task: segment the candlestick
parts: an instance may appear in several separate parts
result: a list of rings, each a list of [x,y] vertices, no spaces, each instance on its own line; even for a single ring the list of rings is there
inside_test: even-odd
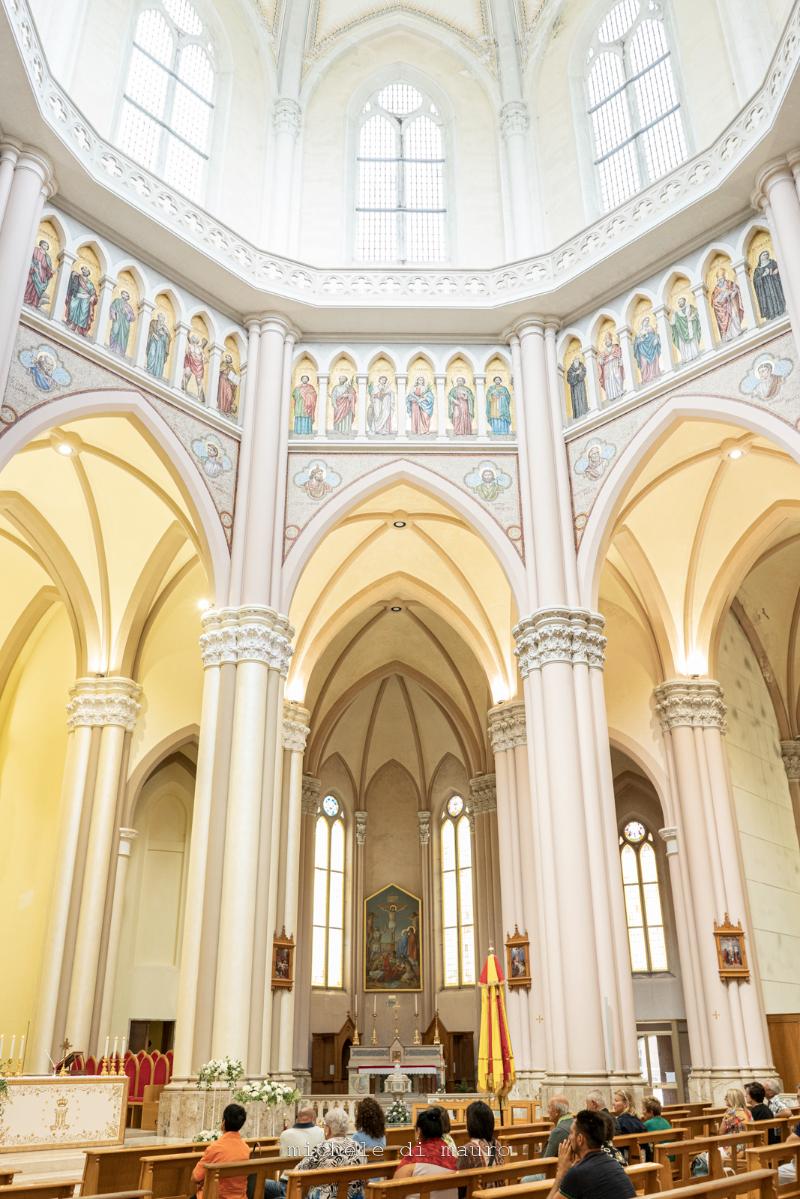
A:
[[[120,1051],[120,1058],[124,1060],[126,1049],[127,1040],[126,1036],[123,1036],[122,1039]]]
[[[110,1036],[107,1035],[105,1042],[105,1045],[103,1054],[103,1058],[106,1059],[108,1058],[110,1045]]]
[[[26,1039],[26,1035],[23,1033],[21,1040],[19,1049],[18,1054],[20,1062],[20,1072],[21,1074],[24,1063],[24,1055]]]
[[[16,1037],[16,1033],[12,1037],[9,1055],[9,1059],[13,1061],[15,1053]]]
[[[358,994],[357,989],[354,993],[354,1016],[355,1022],[357,1025],[358,1017]]]
[[[418,997],[416,993],[414,995],[414,1012],[415,1018],[418,1018]]]
[[[113,1044],[112,1059],[116,1059],[117,1053],[118,1038],[116,1035],[114,1038]]]
[[[373,1021],[376,1017],[377,1013],[377,999],[375,995],[373,995],[373,1009],[372,1013],[373,1017]]]

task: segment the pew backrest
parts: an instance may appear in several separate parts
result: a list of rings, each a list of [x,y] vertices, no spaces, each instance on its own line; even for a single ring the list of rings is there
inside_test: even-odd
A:
[[[86,1150],[83,1175],[80,1187],[80,1196],[95,1196],[135,1189],[138,1185],[140,1173],[140,1159],[144,1156],[190,1152],[197,1148],[196,1143],[186,1141],[163,1145],[151,1145],[121,1146]]]
[[[659,1199],[736,1199],[737,1196],[746,1195],[754,1199],[775,1199],[775,1172],[770,1170],[759,1170],[733,1176],[726,1176],[720,1179],[698,1178],[691,1185],[662,1192]]]
[[[747,1170],[771,1169],[777,1171],[782,1167],[793,1167],[794,1178],[786,1177],[782,1179],[779,1171],[777,1181],[777,1191],[778,1199],[800,1199],[800,1141],[788,1144],[770,1145],[751,1148],[746,1151]],[[789,1169],[784,1172],[789,1175],[793,1172]]]
[[[363,1188],[372,1179],[391,1176],[398,1166],[398,1159],[385,1156],[363,1165],[335,1167],[315,1170],[290,1170],[287,1174],[286,1199],[301,1199],[314,1186],[337,1186],[337,1199],[346,1199],[349,1185],[354,1182],[360,1182]],[[217,1199],[213,1195],[204,1199]]]
[[[723,1178],[726,1165],[737,1172],[743,1167],[745,1150],[766,1142],[767,1137],[766,1130],[750,1127],[745,1131],[727,1135],[694,1138],[656,1144],[654,1155],[657,1163],[671,1167],[674,1180],[687,1184],[694,1180],[691,1171],[692,1162],[703,1153],[708,1155],[708,1175],[712,1178]]]
[[[140,1159],[139,1189],[150,1191],[154,1199],[172,1199],[179,1196],[188,1196],[195,1189],[191,1177],[192,1171],[202,1156],[203,1150],[199,1149],[193,1152],[144,1156]]]
[[[45,1199],[72,1199],[77,1184],[75,1178],[27,1184],[23,1183],[15,1185],[8,1184],[0,1186],[0,1195],[5,1199]]]

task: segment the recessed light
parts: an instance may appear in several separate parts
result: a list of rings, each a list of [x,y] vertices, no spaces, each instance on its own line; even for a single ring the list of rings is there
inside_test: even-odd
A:
[[[73,455],[75,451],[73,446],[66,442],[60,442],[55,446],[58,453],[64,456],[69,456]]]
[[[398,613],[402,611],[402,607],[398,605],[395,605],[391,606],[390,611],[395,612],[393,613]]]
[[[197,601],[197,607],[200,612],[204,612],[209,610],[211,608],[212,604],[210,600],[206,598],[202,598]]]
[[[740,448],[736,447],[729,450],[727,455],[730,460],[737,460],[742,458],[744,454],[744,450]]]
[[[397,520],[393,522],[393,527],[398,528],[396,529],[401,529],[406,527],[407,522],[403,520]]]

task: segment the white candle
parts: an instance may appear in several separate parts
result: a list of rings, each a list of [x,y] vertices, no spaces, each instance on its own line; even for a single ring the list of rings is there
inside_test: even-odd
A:
[[[116,1058],[117,1052],[118,1038],[116,1035],[114,1039],[113,1046],[112,1057]]]
[[[354,1014],[356,1022],[358,1017],[358,995],[357,990],[354,994]]]
[[[14,1059],[15,1053],[16,1037],[16,1033],[12,1037],[10,1050],[9,1054],[9,1058],[12,1062]]]
[[[124,1059],[126,1048],[126,1037],[123,1035],[120,1052],[120,1057]]]
[[[374,1019],[376,1018],[377,1010],[376,1005],[377,1003],[376,996],[373,996],[373,1010],[372,1014]]]
[[[23,1034],[20,1045],[19,1050],[19,1058],[21,1063],[24,1062],[24,1052],[25,1046],[26,1036],[27,1035]]]
[[[110,1036],[106,1036],[104,1052],[103,1056],[107,1059],[109,1054],[110,1040]]]
[[[418,997],[415,992],[414,999],[414,1010],[415,1018],[418,1018]]]

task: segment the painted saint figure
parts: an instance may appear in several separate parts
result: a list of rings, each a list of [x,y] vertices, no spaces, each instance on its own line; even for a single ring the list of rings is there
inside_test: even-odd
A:
[[[41,239],[33,252],[24,297],[25,304],[38,309],[41,305],[54,272],[52,261],[49,252],[50,245],[47,240]]]
[[[126,290],[122,290],[119,297],[113,300],[110,309],[111,326],[109,341],[109,349],[122,357],[127,356],[127,352],[131,329],[136,317],[134,309],[130,302],[130,293]]]
[[[423,376],[418,376],[412,390],[406,397],[406,403],[407,413],[411,416],[412,430],[413,434],[429,434],[435,401],[434,393]]]
[[[197,332],[190,330],[187,335],[187,342],[184,358],[181,388],[184,393],[189,394],[189,386],[192,379],[194,380],[197,397],[201,403],[206,404],[204,381],[207,357],[204,350],[208,344],[208,338],[204,338]]]
[[[171,334],[166,322],[165,312],[158,310],[151,320],[149,327],[146,349],[146,370],[153,376],[159,379],[163,378],[171,343]]]
[[[677,307],[672,316],[671,327],[673,344],[678,351],[682,364],[695,360],[700,356],[701,326],[698,310],[694,304],[688,303],[686,297],[682,296],[678,299]]]
[[[301,375],[300,384],[292,391],[293,411],[293,430],[295,434],[312,434],[316,412],[317,398],[317,392],[308,375]]]
[[[759,254],[758,263],[753,273],[753,283],[761,317],[765,320],[771,320],[783,315],[786,309],[784,290],[777,262],[766,249]]]
[[[377,435],[389,435],[393,434],[394,394],[386,375],[381,375],[375,383],[370,383],[368,389],[369,396],[366,416],[368,432]]]
[[[622,360],[622,352],[620,343],[613,340],[611,333],[607,332],[604,339],[603,347],[597,358],[600,385],[605,393],[607,401],[612,401],[621,397],[624,391],[624,368]]]
[[[65,303],[65,322],[72,331],[86,337],[91,329],[98,297],[88,266],[82,265],[79,271],[73,271],[70,276]]]
[[[570,391],[570,399],[573,419],[577,419],[588,414],[588,399],[586,383],[587,371],[584,360],[580,357],[576,356],[571,363],[566,373],[566,378]]]
[[[232,355],[226,352],[221,359],[217,393],[217,407],[219,412],[225,415],[235,415],[238,409],[238,388]]]
[[[486,390],[486,415],[491,433],[495,435],[509,435],[511,428],[511,395],[509,389],[504,385],[500,376],[494,376],[492,383]]]
[[[644,316],[641,322],[639,332],[634,339],[633,346],[633,352],[639,368],[642,384],[656,380],[661,374],[660,360],[661,348],[661,339],[657,332],[652,326],[650,316]]]
[[[467,385],[464,376],[459,376],[448,394],[448,415],[453,427],[454,436],[471,436],[473,432],[473,420],[475,412],[475,401],[474,392]]]
[[[346,435],[351,434],[356,413],[357,399],[357,392],[352,378],[340,373],[338,382],[331,392],[331,400],[333,408],[333,428],[335,432]]]
[[[728,279],[723,269],[717,271],[717,279],[711,297],[711,305],[714,312],[721,340],[727,342],[736,339],[742,332],[744,317],[744,310],[740,288],[736,282]]]

